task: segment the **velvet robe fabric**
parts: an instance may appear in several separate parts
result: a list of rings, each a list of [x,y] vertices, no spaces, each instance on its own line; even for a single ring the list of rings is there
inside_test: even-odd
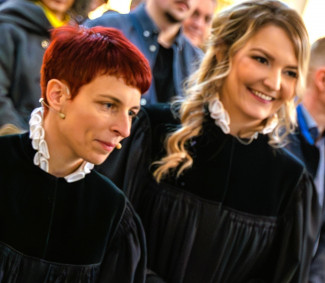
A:
[[[137,215],[123,193],[108,179],[94,170],[79,181],[69,183],[63,178],[58,178],[45,172],[32,163],[35,153],[27,133],[18,135],[5,136],[0,138],[0,148],[2,161],[0,167],[0,282],[49,283],[72,282],[94,283],[101,282],[143,283],[145,279],[146,265],[146,247],[143,229]]]
[[[158,184],[152,177],[151,163],[163,154],[163,146],[166,133],[178,127],[177,122],[170,113],[168,105],[143,107],[138,120],[134,123],[131,137],[125,140],[121,151],[110,156],[99,170],[111,178],[126,192],[142,220],[146,234],[148,250],[148,267],[168,283],[248,283],[266,282],[271,283],[306,282],[314,246],[320,227],[320,213],[316,191],[311,178],[302,164],[284,149],[271,147],[268,143],[268,136],[261,135],[249,145],[243,145],[233,136],[224,134],[207,113],[203,127],[202,135],[191,140],[187,145],[194,161],[192,168],[185,171],[177,180],[173,174]]]

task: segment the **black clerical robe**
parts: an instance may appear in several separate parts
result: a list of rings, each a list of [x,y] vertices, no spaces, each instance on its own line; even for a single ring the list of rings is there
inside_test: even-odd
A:
[[[123,193],[108,179],[94,170],[79,181],[69,183],[63,178],[57,178],[47,173],[33,164],[34,151],[27,133],[23,134],[1,137],[0,144],[0,282],[46,283],[77,282],[87,283],[102,282],[117,282],[121,283],[144,282],[146,263],[146,250],[143,229],[137,215]]]
[[[178,127],[167,105],[144,106],[138,119],[134,124],[131,135],[124,143],[122,150],[117,154],[113,154],[100,168],[101,172],[111,177],[127,194],[142,220],[146,234],[148,250],[148,266],[168,283],[258,283],[290,283],[306,282],[314,246],[320,227],[320,212],[316,191],[311,178],[302,164],[283,148],[274,148],[269,145],[267,136],[261,135],[249,145],[244,145],[232,135],[224,134],[207,112],[201,135],[193,139],[186,145],[193,158],[193,166],[176,179],[173,174],[158,184],[152,177],[151,163],[163,155],[163,143],[167,132]]]

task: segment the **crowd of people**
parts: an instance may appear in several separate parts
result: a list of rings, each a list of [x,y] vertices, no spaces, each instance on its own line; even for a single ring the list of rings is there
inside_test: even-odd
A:
[[[218,3],[214,0],[151,0],[137,1],[128,14],[107,11],[95,19],[86,18],[91,4],[84,0],[55,1],[51,0],[6,0],[0,7],[0,143],[2,159],[0,181],[0,282],[49,283],[71,282],[174,283],[325,283],[325,137],[325,39],[320,39],[311,45],[302,17],[295,10],[278,0],[248,0],[214,13]]]

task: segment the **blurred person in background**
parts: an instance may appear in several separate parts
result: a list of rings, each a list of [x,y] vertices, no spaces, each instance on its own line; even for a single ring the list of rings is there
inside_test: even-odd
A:
[[[183,21],[183,26],[184,34],[189,38],[192,44],[204,50],[205,48],[205,43],[210,33],[212,22],[212,18],[217,6],[217,0],[202,0],[198,3],[196,8],[190,17]]]
[[[109,0],[108,1],[102,0],[91,0],[90,2],[89,9],[89,13],[93,12],[94,11],[98,8],[102,6],[102,5],[106,5],[109,6]]]
[[[319,241],[311,265],[309,276],[309,283],[325,283],[325,207],[324,203],[325,181],[325,90],[325,38],[320,38],[312,44],[309,68],[307,76],[307,85],[301,102],[297,108],[298,127],[296,131],[289,136],[289,142],[286,147],[304,163],[309,172],[313,176],[319,197],[319,205],[322,209],[323,213],[322,218],[322,226]]]
[[[135,44],[149,60],[153,76],[153,80],[150,89],[142,98],[141,103],[142,105],[160,102],[168,102],[176,96],[183,96],[183,85],[185,80],[197,67],[202,57],[203,53],[199,48],[193,46],[183,33],[181,28],[183,21],[191,15],[199,0],[146,0],[128,14],[117,14],[107,13],[96,19],[84,22],[88,26],[105,26],[118,28],[123,32],[125,36]]]
[[[50,30],[64,25],[77,23],[83,19],[87,14],[88,4],[87,0],[62,0],[58,1],[52,0],[31,1],[27,0],[9,0],[0,6],[0,100],[0,126],[10,123],[23,130],[28,130],[28,120],[33,109],[37,106],[41,91],[40,86],[40,69],[44,52],[49,44],[50,36]]]

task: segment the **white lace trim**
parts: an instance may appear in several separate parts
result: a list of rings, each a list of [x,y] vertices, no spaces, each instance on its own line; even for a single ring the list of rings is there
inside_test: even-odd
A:
[[[46,172],[49,172],[49,161],[50,157],[47,144],[44,138],[45,134],[44,128],[42,127],[43,115],[43,109],[44,108],[40,107],[33,110],[29,123],[30,127],[30,139],[32,139],[32,147],[37,151],[34,157],[33,161],[35,165],[39,167]],[[66,181],[70,183],[80,180],[84,178],[86,174],[90,173],[94,166],[94,164],[84,161],[76,171],[64,177]]]
[[[230,128],[229,126],[230,122],[230,118],[228,113],[224,108],[222,102],[218,99],[220,98],[215,98],[209,103],[209,107],[210,117],[215,120],[215,124],[220,127],[225,134],[229,134],[230,132]],[[277,114],[274,114],[274,116],[266,126],[261,131],[262,134],[267,134],[273,131],[277,125],[278,123],[278,118]],[[255,132],[250,139],[253,140],[253,139],[257,139],[259,132]]]

